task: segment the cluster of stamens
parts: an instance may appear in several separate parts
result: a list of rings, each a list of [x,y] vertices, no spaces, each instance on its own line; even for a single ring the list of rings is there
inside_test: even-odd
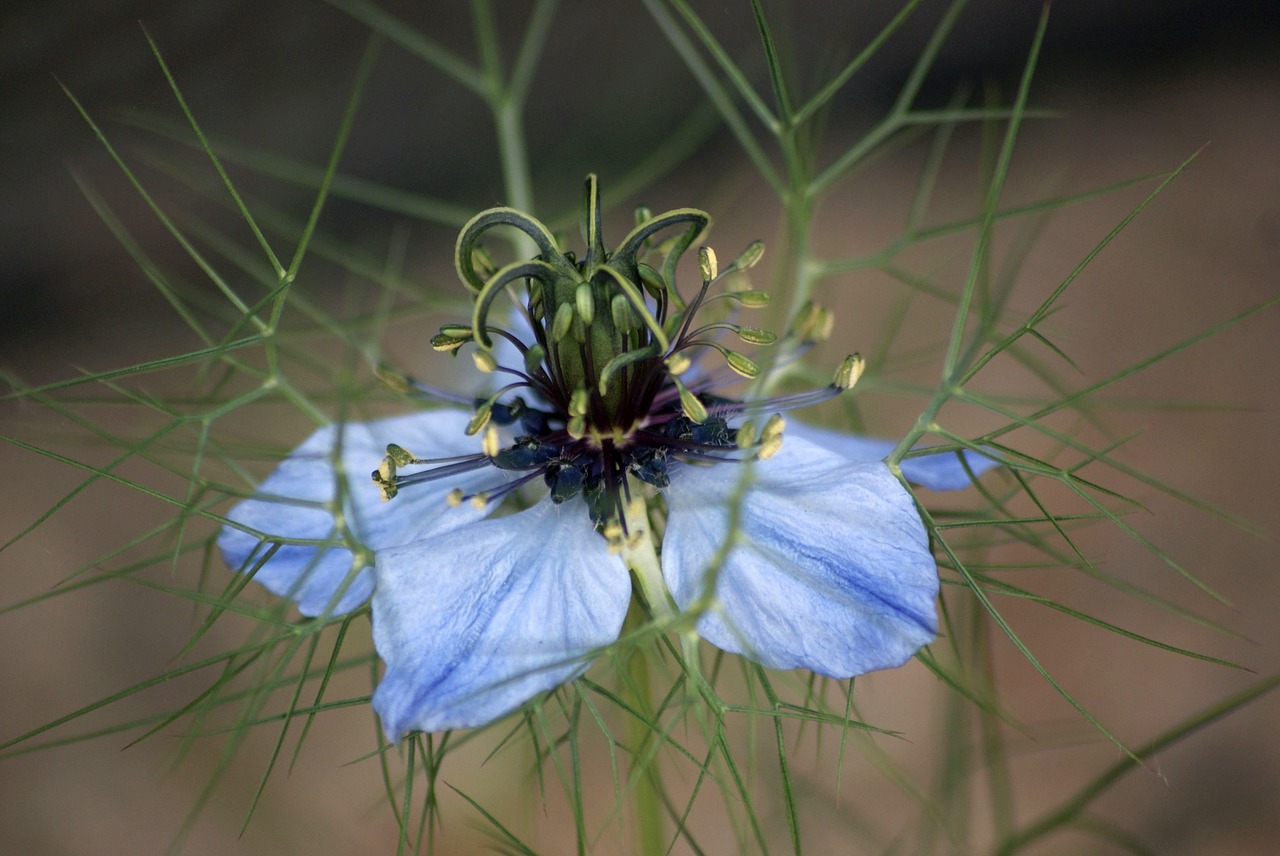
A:
[[[460,278],[474,295],[471,325],[445,325],[432,340],[434,349],[455,354],[469,344],[478,370],[511,380],[475,403],[467,434],[482,434],[481,453],[445,459],[422,459],[394,443],[372,476],[387,501],[412,484],[452,478],[488,466],[502,473],[491,488],[470,495],[455,489],[449,502],[492,503],[539,479],[557,504],[581,494],[595,523],[607,533],[622,526],[632,478],[661,489],[668,484],[671,463],[716,463],[770,458],[781,447],[784,422],[779,412],[816,403],[853,386],[863,366],[856,354],[846,358],[829,386],[810,392],[745,403],[716,395],[727,380],[759,378],[760,364],[723,343],[729,335],[752,347],[774,345],[779,338],[767,330],[722,320],[698,325],[694,316],[713,301],[728,301],[734,310],[766,306],[767,293],[730,287],[728,276],[756,265],[764,247],[754,242],[722,272],[711,248],[698,248],[702,285],[692,300],[684,301],[675,285],[677,263],[709,225],[709,215],[696,209],[678,209],[656,216],[637,211],[637,225],[612,254],[605,251],[600,228],[600,206],[595,176],[588,176],[584,209],[586,252],[581,259],[564,250],[541,222],[512,208],[494,208],[477,215],[461,230],[454,257]],[[496,267],[478,242],[483,233],[502,224],[527,234],[540,251],[536,258]],[[828,336],[831,313],[811,304],[795,319],[783,345],[798,350]],[[500,296],[514,298],[515,322],[494,323],[490,313]],[[724,363],[711,369],[698,361],[709,352],[718,352]],[[769,413],[758,430],[752,419]],[[658,235],[680,229],[661,243]],[[409,466],[426,468],[402,475]]]

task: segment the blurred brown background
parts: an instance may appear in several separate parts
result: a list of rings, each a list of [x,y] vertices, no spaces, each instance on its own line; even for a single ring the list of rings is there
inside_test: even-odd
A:
[[[327,155],[364,41],[363,29],[322,2],[16,4],[0,18],[0,367],[33,384],[164,356],[195,345],[80,195],[65,166],[87,174],[156,257],[180,267],[180,255],[119,176],[50,75],[63,79],[131,159],[155,148],[154,138],[112,118],[175,108],[136,21],[152,32],[206,132],[319,165]],[[1172,167],[1203,147],[1194,164],[1080,277],[1051,326],[1088,379],[1097,379],[1280,293],[1280,71],[1272,3],[1079,2],[1056,4],[1033,102],[1066,111],[1064,120],[1028,124],[1015,157],[1016,194],[1085,189]],[[1124,598],[1075,574],[1037,578],[1037,592],[1071,600],[1126,628],[1271,674],[1280,663],[1280,592],[1272,537],[1277,528],[1280,320],[1272,309],[1117,387],[1116,397],[1234,406],[1199,412],[1133,409],[1112,417],[1116,435],[1143,432],[1123,449],[1124,460],[1253,523],[1264,535],[1250,535],[1136,483],[1115,484],[1149,505],[1129,522],[1232,601],[1218,608],[1129,538],[1102,526],[1081,537],[1100,564],[1238,631],[1234,639]],[[565,1],[528,114],[539,204],[558,212],[575,199],[583,172],[616,173],[659,145],[701,97],[642,9]],[[214,740],[170,772],[173,737],[164,734],[127,749],[121,736],[0,762],[0,854],[162,853],[218,758]],[[190,612],[163,594],[120,584],[100,586],[0,617],[0,742],[168,668],[192,629]],[[1269,854],[1280,845],[1280,700],[1272,696],[1171,750],[1120,783],[1099,811],[1162,854]],[[323,716],[293,776],[273,781],[248,832],[238,835],[260,765],[237,764],[194,831],[186,853],[391,853],[395,839],[373,763],[357,761],[372,745],[367,712]],[[502,198],[488,117],[476,101],[393,46],[383,48],[342,171],[479,209]],[[1252,681],[1253,677],[1140,646],[1057,615],[1013,604],[1009,620],[1056,677],[1122,739],[1136,745]],[[1018,809],[1029,818],[1118,757],[1007,645],[996,647],[1006,704],[1037,731],[1017,746]],[[162,506],[100,484],[0,556],[5,605],[33,595],[165,516]],[[924,96],[940,101],[961,81],[1014,81],[1039,11],[1038,4],[973,3]],[[650,201],[715,206],[724,252],[775,227],[731,140],[719,134]],[[1146,191],[1138,189],[1065,210],[1053,217],[1023,272],[1014,307],[1029,312]],[[830,252],[873,251],[898,228],[878,215],[914,192],[918,160],[894,157],[852,184],[827,211],[818,244]],[[884,3],[766,5],[817,75],[890,13]],[[893,753],[927,771],[941,692],[916,665],[866,689],[864,717],[907,733]],[[0,445],[0,541],[7,541],[78,482],[78,474],[8,445]],[[861,127],[889,103],[940,5],[926,3],[913,24],[838,102],[830,132]],[[379,255],[406,219],[335,200],[321,227]],[[390,7],[443,43],[471,56],[470,15],[464,3],[444,2]],[[806,844],[814,852],[862,852],[844,828],[827,781],[817,780]],[[841,786],[843,802],[892,826],[893,803],[874,771],[853,760]],[[177,681],[84,720],[89,729],[182,704],[203,684]],[[447,282],[450,229],[410,223],[412,265],[428,280]],[[747,4],[699,5],[736,57],[757,57]],[[30,403],[0,402],[0,432],[31,439],[68,430]],[[483,800],[508,788],[515,769],[467,767],[459,757],[447,779]],[[305,217],[308,191],[236,172],[257,195]],[[452,853],[483,843],[463,803],[446,803]],[[1082,838],[1049,838],[1034,853],[1079,853]],[[201,207],[201,200],[160,182],[164,205]],[[874,319],[849,312],[854,341],[875,337]],[[515,34],[528,4],[496,5]],[[237,645],[244,630],[231,623],[214,642]],[[949,192],[967,205],[963,176]],[[308,281],[317,292],[344,284]]]

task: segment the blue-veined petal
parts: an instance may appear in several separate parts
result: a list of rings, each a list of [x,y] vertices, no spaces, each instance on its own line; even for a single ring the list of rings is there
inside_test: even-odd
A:
[[[622,558],[609,552],[605,540],[594,531],[583,503],[575,499],[557,507],[549,499],[511,516],[482,521],[445,534],[378,553],[373,608],[373,641],[388,670],[372,698],[388,738],[395,742],[411,731],[426,732],[483,725],[500,718],[534,696],[575,678],[585,670],[597,650],[617,639],[630,600],[630,580]]]
[[[963,450],[964,461],[953,451],[921,455],[903,459],[900,464],[903,475],[909,482],[934,490],[943,491],[960,490],[971,486],[973,477],[978,477],[999,465],[998,461],[972,450]],[[870,462],[883,460],[897,445],[896,441],[855,435],[846,432],[812,426],[788,420],[786,432],[787,438],[801,438],[856,462]]]
[[[371,551],[408,542],[475,521],[489,512],[466,503],[451,509],[444,498],[453,487],[472,490],[498,483],[505,477],[489,467],[459,477],[416,485],[385,503],[369,476],[385,456],[387,443],[397,443],[419,456],[442,457],[478,453],[481,439],[463,433],[472,414],[459,409],[421,412],[364,423],[325,426],[312,434],[259,486],[255,496],[231,508],[228,519],[267,538],[324,541],[341,537],[331,513],[321,506],[334,500],[336,479],[333,461],[338,451],[346,480],[345,518],[356,538]],[[374,575],[368,566],[355,567],[354,555],[344,547],[281,543],[256,572],[253,579],[276,594],[294,599],[303,615],[342,614],[363,605],[372,591]],[[250,571],[274,545],[234,526],[224,526],[217,541],[232,569]]]
[[[713,578],[716,598],[698,620],[698,633],[717,646],[777,669],[806,668],[838,679],[902,664],[936,635],[935,601],[939,582],[925,531],[910,495],[882,463],[855,464],[789,434],[775,457],[754,464],[753,483],[741,498],[736,534],[729,533],[731,505],[743,472],[738,466],[686,466],[674,471],[666,494],[669,512],[662,552],[664,574],[675,601],[683,610],[696,607]],[[730,536],[734,545],[719,568],[708,568]]]

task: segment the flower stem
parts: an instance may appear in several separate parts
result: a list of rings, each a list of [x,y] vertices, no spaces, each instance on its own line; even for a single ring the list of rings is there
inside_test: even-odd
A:
[[[638,647],[631,653],[628,663],[629,676],[635,697],[635,708],[638,715],[628,719],[629,742],[632,747],[632,779],[631,786],[638,852],[644,856],[662,856],[666,851],[663,816],[660,798],[656,755],[646,764],[641,760],[650,755],[649,746],[656,730],[650,722],[654,714],[647,648]],[[663,623],[672,620],[676,614],[666,590],[645,503],[636,484],[633,500],[626,504],[624,520],[626,531],[622,555],[633,574],[652,621]],[[635,628],[646,622],[646,616],[634,606],[627,622]]]
[[[628,717],[628,742],[632,748],[630,785],[637,852],[643,856],[662,856],[666,851],[663,817],[657,779],[656,757],[645,763],[644,759],[650,754],[650,742],[653,738],[654,730],[646,720],[653,715],[652,685],[650,678],[647,651],[637,648],[631,652],[628,663],[629,678],[635,695],[634,704],[637,716]],[[632,609],[637,624],[643,623],[645,618],[639,609]]]
[[[632,499],[626,503],[623,522],[626,534],[621,554],[628,567],[634,574],[642,596],[654,620],[659,623],[670,623],[676,616],[676,611],[670,599],[662,573],[645,501],[639,494],[641,489],[640,483],[633,483],[632,488]]]

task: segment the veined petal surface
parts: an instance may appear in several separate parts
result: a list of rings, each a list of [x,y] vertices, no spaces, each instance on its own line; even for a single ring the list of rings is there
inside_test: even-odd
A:
[[[483,521],[378,554],[373,609],[373,641],[388,670],[372,698],[389,740],[397,741],[411,731],[430,732],[483,725],[500,718],[534,696],[574,679],[586,669],[596,651],[616,639],[627,610],[632,586],[624,563],[595,531],[581,499],[558,506],[545,499],[533,507],[506,517]]]
[[[856,464],[788,433],[777,456],[752,464],[751,485],[739,499],[737,530],[730,532],[732,504],[744,473],[739,466],[685,466],[674,472],[667,494],[669,514],[662,552],[664,574],[675,601],[684,610],[707,605],[697,624],[699,633],[714,645],[776,669],[805,668],[837,679],[902,664],[936,635],[938,578],[927,537],[911,496],[882,463]],[[730,537],[733,545],[718,569],[710,565]],[[702,599],[714,583],[714,599]]]
[[[472,414],[459,409],[420,412],[362,423],[333,424],[316,430],[259,487],[255,496],[236,505],[227,515],[231,521],[265,536],[265,542],[252,532],[225,525],[217,540],[229,567],[248,572],[268,554],[272,538],[323,542],[340,537],[340,529],[325,504],[333,503],[337,482],[334,460],[340,460],[345,480],[344,516],[355,537],[370,551],[406,543],[472,522],[489,513],[466,503],[451,509],[444,498],[455,487],[471,490],[498,482],[504,477],[491,468],[432,483],[418,484],[386,503],[369,477],[384,457],[388,443],[396,443],[421,456],[446,457],[480,452],[480,439],[463,433]],[[344,614],[367,602],[373,587],[372,568],[358,563],[352,551],[336,545],[281,543],[254,574],[254,580],[276,594],[295,600],[303,615]]]
[[[973,477],[978,477],[999,465],[998,461],[972,450],[962,451],[964,461],[953,451],[926,454],[902,459],[900,466],[903,475],[909,482],[937,491],[961,490],[971,486]],[[788,438],[799,438],[822,447],[855,462],[871,462],[883,460],[897,445],[896,441],[862,436],[840,431],[789,421],[786,430]]]

